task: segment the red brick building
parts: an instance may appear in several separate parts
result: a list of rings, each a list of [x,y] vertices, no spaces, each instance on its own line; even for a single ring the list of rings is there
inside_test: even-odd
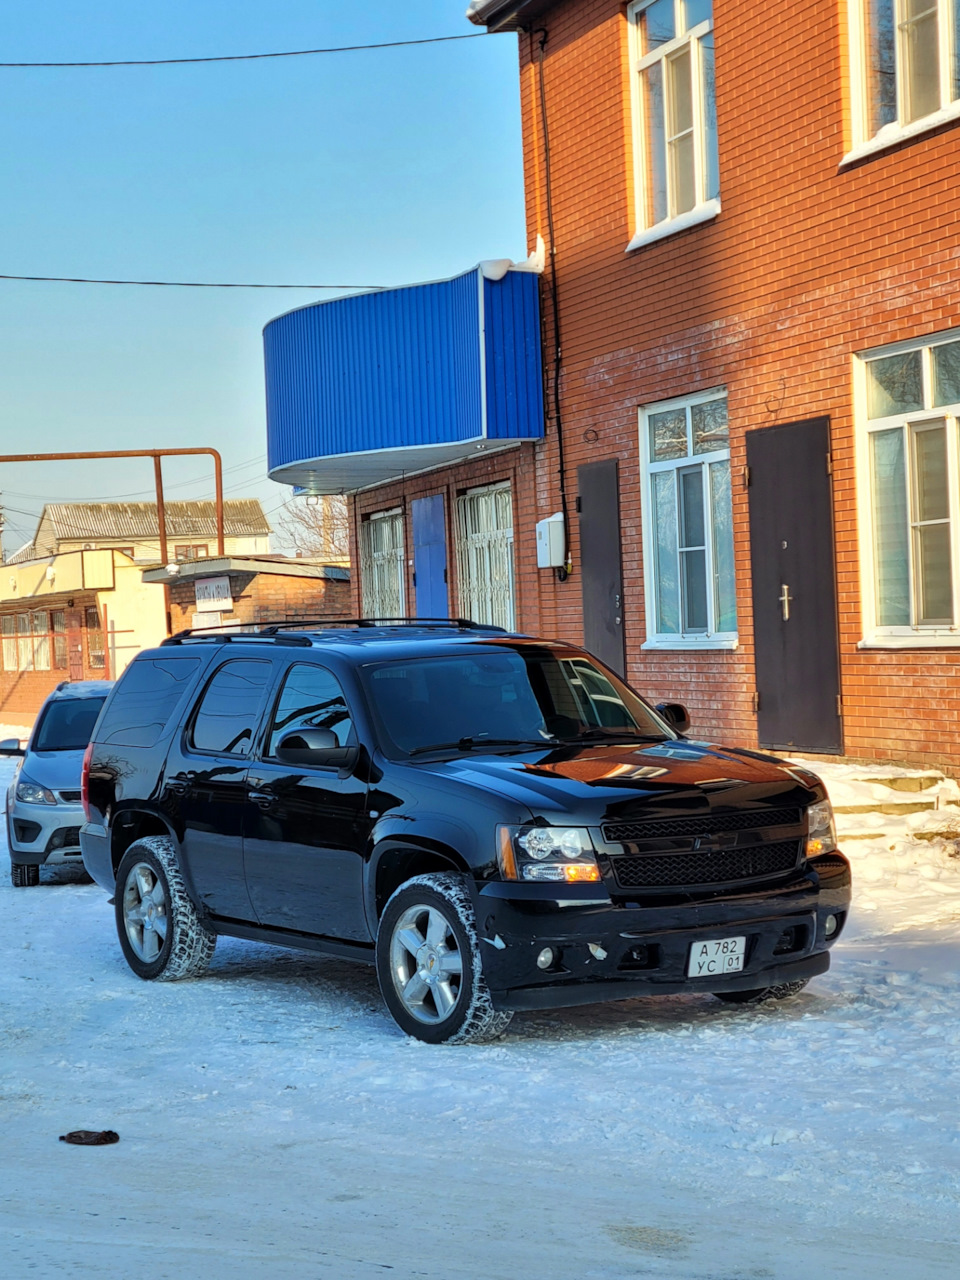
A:
[[[562,351],[560,398],[568,475],[601,457],[618,461],[627,669],[639,688],[688,702],[695,727],[745,743],[841,750],[854,756],[960,766],[955,727],[960,702],[960,519],[957,426],[960,396],[960,217],[948,198],[960,171],[956,28],[952,5],[938,4],[919,26],[902,4],[787,0],[763,15],[741,0],[671,0],[625,5],[609,0],[562,0],[558,3],[476,4],[477,18],[518,32],[530,240],[553,227]],[[724,566],[722,503],[705,569],[735,588],[734,634],[727,600],[707,600],[710,618],[684,600],[683,571],[703,572],[684,548],[683,485],[699,465],[694,417],[701,396],[726,402],[734,571]],[[581,592],[538,575],[541,628],[575,636],[583,625]],[[538,457],[540,512],[555,505],[556,424]],[[670,573],[657,571],[672,534],[680,567],[679,603]],[[805,505],[831,536],[815,537],[800,517]],[[677,469],[677,494],[664,503],[657,537],[657,503]],[[677,410],[687,413],[688,449],[673,435]],[[571,523],[572,560],[580,561],[577,524]],[[824,696],[842,695],[833,724]]]
[[[403,465],[387,483],[353,487],[357,608],[417,608],[415,501],[443,497],[448,608],[587,643],[643,692],[688,704],[696,733],[749,745],[960,767],[955,728],[960,702],[960,219],[951,199],[960,169],[959,25],[949,0],[934,0],[920,12],[898,0],[787,0],[762,14],[742,0],[475,0],[470,15],[478,24],[518,33],[529,243],[547,246],[542,288],[545,438],[442,467]],[[536,523],[566,509],[568,569],[537,568]]]

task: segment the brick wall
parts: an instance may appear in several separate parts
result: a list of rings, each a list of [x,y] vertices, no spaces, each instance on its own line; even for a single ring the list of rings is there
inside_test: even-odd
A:
[[[247,624],[318,619],[335,619],[350,616],[351,600],[351,584],[347,581],[335,581],[272,573],[234,573],[229,575],[235,612],[224,616],[223,622]],[[172,632],[192,627],[196,610],[195,583],[190,579],[173,584],[169,589]]]
[[[832,0],[781,0],[758,23],[756,6],[744,0],[715,0],[716,66],[722,212],[715,220],[626,254],[633,230],[632,130],[626,8],[615,0],[561,0],[546,15],[545,85],[549,118],[563,360],[561,384],[568,490],[575,496],[577,465],[602,458],[619,459],[628,677],[644,693],[687,703],[697,733],[756,746],[753,639],[747,497],[743,482],[747,430],[829,414],[832,430],[841,666],[846,752],[853,756],[960,768],[960,650],[871,651],[858,649],[861,631],[852,393],[853,355],[860,350],[960,326],[960,211],[951,196],[960,175],[959,125],[947,126],[841,171],[838,164],[850,144],[846,8]],[[718,386],[728,389],[740,645],[736,651],[672,652],[641,650],[645,635],[637,406]],[[458,486],[514,478],[519,618],[522,628],[579,641],[583,636],[577,523],[571,524],[574,575],[564,584],[535,567],[534,523],[558,509],[556,426],[549,417],[545,443],[357,496],[354,517],[442,489],[450,500]],[[549,244],[535,36],[519,35],[529,242],[540,233]],[[553,359],[550,306],[545,306],[545,359]]]
[[[742,0],[714,0],[722,212],[717,219],[626,255],[632,224],[631,124],[625,12],[614,0],[567,0],[549,13],[544,73],[550,129],[563,349],[563,401],[569,468],[601,455],[621,458],[626,627],[630,677],[640,688],[687,701],[696,727],[754,744],[752,626],[744,436],[749,429],[826,414],[831,418],[846,751],[854,756],[960,767],[954,727],[960,707],[960,650],[859,651],[861,632],[851,373],[854,352],[960,325],[957,267],[960,215],[948,196],[960,174],[956,128],[947,127],[841,172],[837,165],[851,143],[846,92],[849,76],[844,8],[828,0],[783,0],[756,23],[756,8]],[[637,405],[724,385],[729,398],[740,647],[735,653],[640,653],[644,636]],[[529,232],[547,235],[535,44],[519,37]],[[556,587],[566,630],[577,628],[578,592]],[[584,444],[587,429],[597,432],[597,442]]]

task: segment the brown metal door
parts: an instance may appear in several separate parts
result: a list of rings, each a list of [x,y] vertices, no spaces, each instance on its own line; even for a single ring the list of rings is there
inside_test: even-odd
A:
[[[623,614],[623,593],[617,460],[610,459],[578,467],[580,548],[585,647],[621,676],[625,674]]]
[[[82,612],[78,609],[67,609],[66,615],[67,651],[68,677],[71,682],[82,681],[85,677],[82,622]]]
[[[766,748],[842,753],[835,562],[830,464],[830,419],[819,418],[746,432],[749,485],[750,537],[759,743]]]

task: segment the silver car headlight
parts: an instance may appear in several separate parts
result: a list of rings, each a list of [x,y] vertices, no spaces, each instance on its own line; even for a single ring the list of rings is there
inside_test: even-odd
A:
[[[806,844],[806,854],[808,858],[832,851],[837,848],[835,822],[831,803],[827,798],[810,806],[807,811],[808,829]]]
[[[16,796],[17,800],[25,803],[54,805],[58,802],[52,791],[32,781],[21,773],[16,788]]]
[[[585,828],[541,827],[516,827],[500,826],[498,833],[499,866],[504,879],[546,882],[579,883],[600,882],[601,876],[589,830]]]

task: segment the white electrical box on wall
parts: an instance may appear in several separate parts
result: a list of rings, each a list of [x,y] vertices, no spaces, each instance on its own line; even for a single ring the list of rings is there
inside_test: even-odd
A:
[[[537,568],[562,568],[565,562],[565,539],[564,520],[562,512],[558,512],[538,522],[536,526],[537,546]]]

